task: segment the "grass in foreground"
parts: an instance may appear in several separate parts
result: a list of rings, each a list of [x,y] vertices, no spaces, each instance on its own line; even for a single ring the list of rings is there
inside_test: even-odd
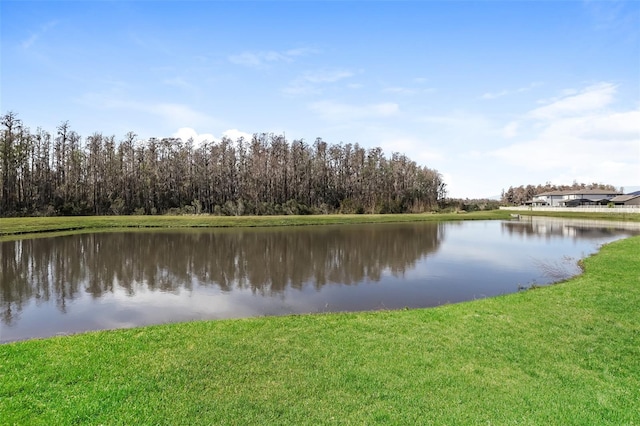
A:
[[[369,424],[640,424],[640,385],[640,236],[605,246],[599,254],[584,261],[586,273],[567,282],[507,296],[423,310],[293,316],[187,323],[96,333],[0,345],[0,424],[15,424]]]
[[[109,229],[132,228],[174,228],[197,227],[254,227],[341,224],[376,223],[458,220],[489,219],[502,219],[510,217],[510,212],[502,211],[489,211],[464,214],[449,213],[445,214],[410,214],[344,215],[340,214],[328,215],[284,216],[238,216],[234,217],[202,215],[182,216],[103,216],[0,218],[0,240],[23,238],[28,234],[36,234],[69,233]]]

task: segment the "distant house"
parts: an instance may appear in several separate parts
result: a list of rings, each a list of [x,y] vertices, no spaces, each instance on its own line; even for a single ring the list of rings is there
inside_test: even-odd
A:
[[[566,207],[604,205],[608,204],[613,198],[622,195],[620,192],[607,190],[595,189],[580,189],[574,190],[551,191],[535,195],[532,200],[525,202],[526,205],[537,206]]]
[[[640,206],[640,190],[632,193],[624,195],[619,195],[615,197],[611,198],[610,202],[614,203],[615,205],[626,206]]]

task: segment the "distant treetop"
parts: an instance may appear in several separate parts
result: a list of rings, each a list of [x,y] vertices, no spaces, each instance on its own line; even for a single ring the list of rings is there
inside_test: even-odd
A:
[[[534,186],[530,184],[525,186],[521,185],[517,187],[512,187],[510,186],[508,190],[502,192],[501,203],[507,205],[521,205],[530,200],[536,195],[548,192],[556,191],[577,190],[589,190],[598,189],[618,192],[623,192],[623,188],[617,188],[614,186],[609,184],[595,183],[589,184],[574,182],[570,185],[554,185],[548,182],[543,185],[537,184],[539,185]]]

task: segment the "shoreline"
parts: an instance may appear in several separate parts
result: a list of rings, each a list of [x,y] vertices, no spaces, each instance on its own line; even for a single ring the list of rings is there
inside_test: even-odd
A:
[[[419,420],[426,423],[511,423],[516,419],[525,424],[561,423],[574,424],[636,424],[640,418],[633,405],[640,395],[640,349],[637,345],[640,297],[638,253],[640,249],[640,235],[610,243],[583,261],[583,273],[560,283],[516,293],[433,308],[344,313],[328,313],[189,322],[95,332],[0,344],[0,410],[8,424],[134,423],[245,424],[318,424],[331,417],[346,423],[376,423],[383,414],[387,423],[408,424]]]
[[[340,215],[270,216],[218,216],[204,215],[182,216],[108,216],[0,218],[0,241],[4,241],[66,235],[89,232],[102,232],[112,230],[156,229],[219,228],[297,226],[351,224],[418,222],[429,221],[490,220],[511,220],[514,212],[522,216],[536,216],[603,220],[619,222],[640,222],[640,214],[612,215],[606,215],[595,213],[542,213],[506,210],[494,210],[477,212],[368,215]]]

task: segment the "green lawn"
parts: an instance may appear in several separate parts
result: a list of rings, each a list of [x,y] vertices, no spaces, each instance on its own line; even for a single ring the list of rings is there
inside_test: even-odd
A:
[[[0,218],[0,241],[21,238],[31,238],[45,235],[50,236],[82,232],[93,232],[118,229],[155,228],[240,227],[260,227],[283,226],[341,224],[435,221],[470,220],[507,219],[513,214],[575,218],[598,219],[626,221],[640,221],[640,214],[610,214],[562,212],[558,213],[545,213],[522,211],[494,211],[463,213],[386,214],[382,215],[344,215],[340,214],[328,215],[286,216],[239,216],[235,217],[203,215],[169,216],[96,216],[74,217],[46,217]]]
[[[552,212],[538,211],[532,211],[525,208],[523,210],[517,211],[507,211],[510,213],[532,216],[557,217],[564,218],[585,219],[619,221],[625,221],[640,222],[640,213],[634,212],[636,213],[626,212],[622,213],[612,212],[604,212],[600,213],[596,212],[566,212],[556,211]]]
[[[404,222],[488,219],[503,219],[511,217],[508,211],[486,211],[488,212],[435,214],[428,213],[422,214],[349,215],[336,214],[332,215],[285,216],[239,216],[235,217],[203,215],[179,216],[104,216],[0,218],[0,240],[30,237],[37,236],[88,231],[93,232],[100,230],[111,230],[121,228],[175,228],[198,227],[254,227],[339,224]]]
[[[307,424],[434,424],[625,425],[640,424],[640,236],[606,245],[600,253],[584,261],[585,273],[565,283],[505,296],[430,309],[294,316],[184,323],[70,336],[0,345],[0,424],[182,424],[186,425]]]

